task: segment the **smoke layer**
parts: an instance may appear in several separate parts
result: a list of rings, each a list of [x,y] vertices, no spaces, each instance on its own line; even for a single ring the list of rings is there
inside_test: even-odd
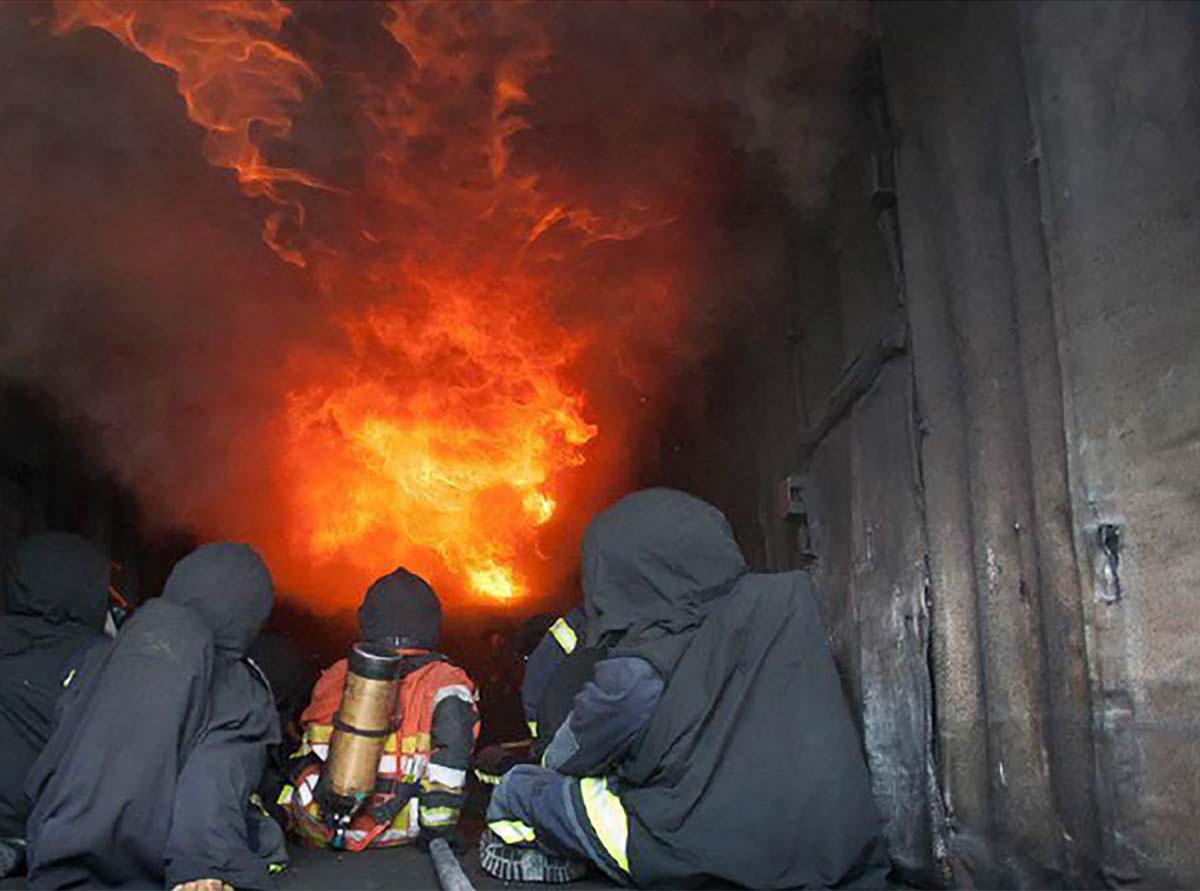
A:
[[[213,537],[248,537],[267,552],[278,579],[314,604],[335,608],[355,602],[366,582],[402,561],[429,575],[460,603],[553,595],[573,570],[577,538],[591,511],[626,488],[665,407],[680,397],[678,381],[732,336],[759,283],[787,265],[777,240],[747,243],[750,179],[803,213],[820,209],[826,180],[849,130],[845,80],[864,43],[864,9],[848,4],[220,4],[178,4],[156,20],[145,4],[85,3],[0,8],[0,176],[7,200],[0,217],[0,266],[6,301],[0,374],[43,391],[84,424],[95,450],[138,494],[153,519]]]

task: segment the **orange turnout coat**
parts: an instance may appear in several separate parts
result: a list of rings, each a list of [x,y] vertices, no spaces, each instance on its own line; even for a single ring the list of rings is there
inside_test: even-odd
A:
[[[398,691],[399,729],[387,738],[377,774],[376,792],[355,815],[345,836],[345,848],[352,851],[398,845],[414,840],[422,831],[436,833],[456,826],[464,799],[466,776],[479,732],[476,688],[465,671],[434,652],[407,649],[399,651],[417,666],[402,678]],[[302,842],[315,847],[328,847],[333,833],[323,820],[314,793],[328,754],[334,716],[340,705],[347,674],[347,661],[342,659],[323,673],[301,718],[303,735],[300,747],[291,759],[292,784],[284,788],[278,801],[288,815],[291,830]]]

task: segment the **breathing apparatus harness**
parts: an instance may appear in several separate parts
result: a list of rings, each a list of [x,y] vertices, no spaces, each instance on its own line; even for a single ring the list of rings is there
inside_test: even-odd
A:
[[[340,707],[334,715],[328,758],[322,770],[315,793],[323,820],[333,833],[329,845],[336,850],[345,848],[345,834],[352,820],[372,794],[383,791],[393,796],[374,816],[383,824],[390,823],[416,792],[418,785],[389,783],[386,789],[378,788],[378,768],[388,737],[398,732],[400,722],[398,689],[408,675],[431,662],[448,661],[441,653],[404,654],[401,650],[415,646],[413,642],[403,636],[355,643],[351,651]]]

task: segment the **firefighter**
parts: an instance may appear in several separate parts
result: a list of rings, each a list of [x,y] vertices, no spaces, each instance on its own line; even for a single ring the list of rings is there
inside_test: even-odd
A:
[[[760,888],[883,886],[888,866],[861,748],[826,642],[809,578],[805,573],[750,574],[725,517],[713,506],[674,490],[654,489],[632,494],[596,517],[584,538],[583,575],[588,644],[605,650],[545,753],[544,767],[521,765],[510,770],[493,794],[479,856],[486,871],[507,881],[562,881],[579,877],[589,863],[621,883],[644,887],[681,887],[715,883]]]
[[[516,764],[539,760],[547,737],[539,736],[539,715],[551,738],[569,709],[569,704],[585,677],[573,683],[565,681],[567,675],[574,677],[580,671],[565,666],[579,661],[586,647],[581,646],[585,620],[582,605],[559,617],[552,614],[540,614],[532,617],[523,624],[514,637],[515,648],[525,664],[520,693],[523,714],[531,740],[487,746],[477,754],[474,770],[476,777],[487,786],[497,785],[504,774]]]
[[[441,603],[427,582],[402,567],[375,582],[368,590],[357,614],[361,642],[387,648],[403,657],[397,695],[398,726],[388,736],[379,762],[376,790],[352,818],[348,829],[335,835],[322,808],[322,774],[347,676],[348,660],[342,659],[323,672],[301,717],[302,743],[292,760],[292,784],[284,789],[279,801],[287,812],[293,834],[312,847],[331,847],[336,840],[351,852],[443,837],[457,843],[456,828],[464,800],[466,776],[479,731],[476,688],[465,672],[438,652],[441,628]]]
[[[175,565],[160,597],[149,601],[124,623],[115,640],[91,648],[65,689],[53,735],[29,774],[25,791],[35,801],[28,821],[29,885],[34,888],[101,887],[270,887],[270,872],[286,859],[281,829],[250,805],[270,747],[279,741],[278,720],[268,683],[244,655],[271,611],[273,596],[271,576],[258,554],[244,544],[218,543],[199,548]]]
[[[29,809],[23,786],[30,768],[50,737],[55,710],[69,665],[87,645],[102,638],[108,597],[109,564],[100,548],[79,536],[55,532],[35,535],[21,541],[6,564],[3,582],[4,615],[0,617],[0,752],[4,753],[0,761],[0,878],[18,872],[23,864],[25,824]]]
[[[523,627],[521,637],[527,640],[531,638],[538,642],[530,649],[528,642],[518,643],[526,662],[521,688],[521,700],[524,715],[531,737],[539,737],[538,717],[543,695],[551,679],[562,665],[578,648],[585,629],[585,618],[582,606],[576,606],[561,617],[546,615],[535,616]]]

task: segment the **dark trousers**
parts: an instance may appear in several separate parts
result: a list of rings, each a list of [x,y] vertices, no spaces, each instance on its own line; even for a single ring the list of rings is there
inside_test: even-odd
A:
[[[549,854],[589,862],[619,882],[627,885],[629,878],[605,851],[587,817],[580,791],[579,780],[534,765],[519,765],[509,770],[494,791],[487,812],[488,822],[519,821],[535,831],[535,843]]]

